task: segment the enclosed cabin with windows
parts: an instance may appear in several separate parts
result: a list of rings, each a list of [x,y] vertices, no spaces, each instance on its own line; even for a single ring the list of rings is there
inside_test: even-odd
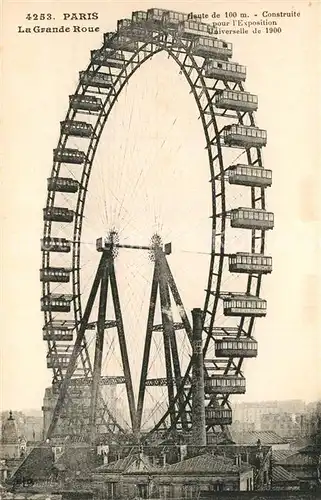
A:
[[[109,41],[109,47],[119,50],[122,50],[126,52],[136,52],[139,48],[139,46],[138,41],[136,41],[130,36],[124,34],[118,33],[117,36]]]
[[[209,24],[195,21],[193,20],[186,20],[178,24],[178,31],[179,35],[183,38],[187,38],[188,39],[203,36],[207,37],[214,36],[215,28]]]
[[[206,36],[201,36],[193,42],[192,53],[195,55],[205,57],[219,57],[225,59],[227,59],[232,56],[232,44],[216,38],[204,37]]]
[[[141,21],[137,23],[134,22],[133,19],[123,19],[118,21],[117,28],[118,33],[127,35],[134,41],[138,41],[145,42],[148,34],[152,35],[152,31],[147,29],[147,24]]]
[[[242,337],[231,336],[227,337],[224,337],[220,339],[215,339],[215,356],[219,358],[228,358],[230,357],[243,358],[241,357],[248,358],[256,357],[258,352],[258,345],[256,340],[250,337]]]
[[[182,23],[188,20],[188,14],[180,12],[172,11],[168,11],[164,13],[163,19],[163,23],[166,28],[176,28]]]
[[[229,271],[237,273],[248,273],[267,274],[272,272],[272,257],[263,255],[261,254],[237,252],[238,253],[229,255]]]
[[[156,28],[162,26],[163,26],[163,22],[165,14],[169,11],[165,9],[152,8],[147,10],[147,22],[151,27],[155,27]]]
[[[272,184],[272,171],[264,168],[250,165],[238,164],[229,167],[227,171],[228,179],[230,184],[251,186],[264,187],[270,187]]]
[[[74,217],[74,211],[64,207],[47,207],[43,209],[43,221],[62,222],[72,222]]]
[[[236,82],[246,81],[246,67],[235,62],[231,62],[222,60],[212,59],[208,59],[205,64],[204,73],[206,78],[211,78],[220,79],[226,81]]]
[[[41,311],[64,312],[70,312],[71,308],[71,303],[73,299],[73,295],[69,294],[60,294],[54,293],[45,296],[41,298]]]
[[[61,133],[63,133],[70,136],[90,138],[92,136],[93,130],[93,126],[89,123],[81,121],[70,120],[66,120],[61,122]]]
[[[68,240],[64,238],[45,237],[41,241],[41,251],[56,252],[69,253],[71,250],[71,241]]]
[[[230,90],[226,89],[219,91],[215,96],[214,101],[216,107],[228,110],[245,111],[256,111],[258,107],[258,97],[255,95],[248,92],[242,91]]]
[[[79,187],[79,182],[76,180],[72,178],[55,177],[51,177],[47,179],[47,187],[48,191],[65,192],[71,193],[75,193],[78,191]]]
[[[40,281],[45,282],[57,282],[68,283],[70,280],[70,276],[71,270],[70,268],[56,267],[46,267],[48,268],[41,269],[40,272]]]
[[[206,394],[244,394],[246,391],[246,381],[243,376],[231,375],[213,375],[206,378],[204,388]]]
[[[117,32],[120,33],[126,31],[130,31],[132,26],[132,20],[127,18],[122,18],[124,19],[119,19],[117,22]]]
[[[267,131],[254,126],[248,126],[237,124],[232,124],[224,127],[223,132],[223,137],[225,145],[231,146],[248,148],[255,147],[259,148],[267,145]]]
[[[266,315],[267,305],[267,301],[258,297],[245,294],[231,294],[224,297],[223,300],[223,308],[225,316],[243,316],[260,317]]]
[[[214,408],[206,407],[205,410],[205,419],[206,425],[212,426],[213,425],[231,425],[232,423],[232,410],[228,408],[224,408],[220,407],[218,408]]]
[[[255,229],[264,230],[269,230],[273,229],[274,225],[274,214],[265,210],[259,209],[239,207],[231,210],[230,214],[231,220],[231,228]]]
[[[117,36],[116,33],[117,32],[105,32],[103,35],[104,42],[103,44],[104,48],[110,48],[110,42]]]
[[[125,60],[124,56],[120,53],[114,50],[106,49],[96,50],[91,51],[91,62],[96,65],[108,67],[113,67],[119,69],[123,67]]]
[[[80,83],[84,86],[89,87],[109,89],[113,86],[113,79],[112,75],[106,73],[100,72],[88,71],[80,72]]]
[[[43,340],[48,341],[65,341],[69,342],[73,341],[73,332],[75,328],[75,321],[52,320],[45,325],[42,330],[43,332]]]
[[[99,112],[102,108],[102,101],[100,98],[93,96],[84,95],[80,95],[76,94],[77,95],[73,95],[69,96],[70,105],[72,109],[79,111],[85,111],[95,113]]]
[[[78,164],[82,164],[85,162],[86,156],[84,152],[77,149],[65,148],[57,148],[59,149],[54,149],[53,153],[54,155],[54,161],[64,163]]]
[[[132,22],[137,25],[145,25],[147,21],[147,13],[146,11],[138,10],[140,11],[136,11],[132,12]]]
[[[71,353],[65,352],[56,352],[52,351],[52,352],[47,354],[47,368],[51,368],[51,369],[55,368],[66,369],[68,366],[70,362],[71,357]]]

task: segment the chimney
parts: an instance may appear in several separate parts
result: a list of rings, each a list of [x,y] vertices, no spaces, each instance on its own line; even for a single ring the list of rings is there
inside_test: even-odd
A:
[[[204,365],[202,345],[202,311],[199,307],[192,310],[193,324],[193,331],[192,346],[193,350],[192,359],[192,434],[192,441],[195,446],[206,446],[206,435],[205,412],[204,381]]]
[[[180,461],[182,461],[186,458],[187,454],[187,446],[185,445],[180,445]]]

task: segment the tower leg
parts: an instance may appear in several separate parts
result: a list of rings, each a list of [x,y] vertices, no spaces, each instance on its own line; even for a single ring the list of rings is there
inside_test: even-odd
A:
[[[100,288],[100,295],[98,316],[96,340],[92,388],[90,415],[90,438],[91,442],[95,442],[96,434],[96,419],[99,390],[99,384],[101,376],[102,358],[103,352],[104,338],[106,315],[108,284],[108,260],[105,258],[102,273]]]
[[[205,410],[204,375],[204,365],[202,345],[202,309],[192,309],[193,323],[193,358],[192,375],[192,437],[194,445],[201,446],[206,446],[206,433]]]

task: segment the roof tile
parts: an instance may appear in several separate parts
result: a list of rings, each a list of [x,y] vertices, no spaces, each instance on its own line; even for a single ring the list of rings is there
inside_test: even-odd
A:
[[[245,464],[241,464],[240,466],[236,465],[233,460],[220,456],[209,454],[204,454],[191,458],[190,458],[174,464],[166,466],[163,470],[164,472],[183,473],[190,472],[207,473],[205,472],[214,473],[224,473],[233,472],[237,473],[241,471],[251,470],[251,467]]]

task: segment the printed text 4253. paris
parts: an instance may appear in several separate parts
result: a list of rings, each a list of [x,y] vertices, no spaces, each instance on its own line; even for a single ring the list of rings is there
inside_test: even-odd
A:
[[[68,13],[62,13],[60,17],[63,21],[70,20],[76,20],[80,21],[93,20],[97,20],[99,17],[99,13],[95,12],[85,13],[77,13],[72,12]],[[28,13],[26,16],[26,20],[31,21],[54,20],[53,14],[49,13]]]

